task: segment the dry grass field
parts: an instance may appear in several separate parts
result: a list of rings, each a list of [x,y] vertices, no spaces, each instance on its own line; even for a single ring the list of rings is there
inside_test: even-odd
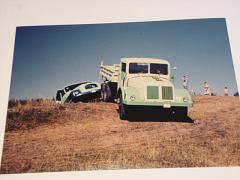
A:
[[[5,137],[1,165],[1,173],[51,172],[56,171],[90,170],[105,169],[144,168],[191,167],[240,166],[240,103],[238,97],[202,96],[196,96],[194,99],[194,107],[189,109],[189,117],[184,119],[173,119],[167,116],[162,117],[159,115],[150,116],[151,112],[143,112],[138,111],[137,116],[132,118],[128,121],[121,121],[118,116],[117,108],[117,104],[100,102],[94,103],[81,103],[60,105],[51,100],[42,100],[35,102],[28,102],[24,104],[18,103],[9,107],[7,120]]]

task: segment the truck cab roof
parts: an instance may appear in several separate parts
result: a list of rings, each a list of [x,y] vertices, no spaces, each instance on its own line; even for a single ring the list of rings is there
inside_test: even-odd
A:
[[[157,63],[164,64],[168,64],[170,63],[166,60],[157,58],[140,58],[134,57],[136,58],[121,58],[121,62],[126,63],[132,63],[130,62],[137,63]]]

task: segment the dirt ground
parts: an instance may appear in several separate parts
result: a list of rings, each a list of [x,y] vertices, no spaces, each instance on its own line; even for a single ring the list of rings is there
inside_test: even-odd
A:
[[[107,169],[144,168],[189,167],[205,167],[240,166],[240,103],[238,97],[202,96],[196,96],[194,99],[194,107],[189,109],[189,117],[181,119],[175,119],[155,113],[154,117],[149,115],[154,112],[138,110],[136,116],[128,120],[123,121],[119,119],[117,104],[100,102],[90,103],[81,103],[60,105],[48,100],[33,103],[29,102],[23,105],[19,104],[9,108],[4,143],[1,166],[1,173],[51,172],[56,171],[90,170]]]

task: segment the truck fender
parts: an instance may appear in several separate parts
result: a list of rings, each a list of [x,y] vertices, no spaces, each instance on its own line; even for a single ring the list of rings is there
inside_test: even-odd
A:
[[[119,88],[117,92],[117,98],[119,98],[119,97],[122,92],[123,91]]]

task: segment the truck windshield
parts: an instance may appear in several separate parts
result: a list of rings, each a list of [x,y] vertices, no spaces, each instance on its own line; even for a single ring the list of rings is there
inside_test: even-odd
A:
[[[130,74],[141,73],[148,73],[148,64],[146,63],[130,63],[129,66],[129,72]]]
[[[155,74],[169,75],[168,74],[168,65],[166,64],[161,64],[151,63],[150,66],[150,73]]]

